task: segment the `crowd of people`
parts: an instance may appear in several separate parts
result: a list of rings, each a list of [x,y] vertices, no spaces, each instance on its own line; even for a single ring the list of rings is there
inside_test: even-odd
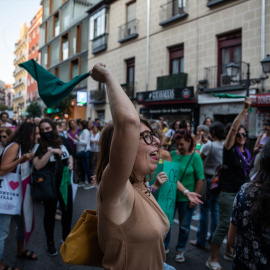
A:
[[[227,243],[224,258],[232,263],[233,269],[270,269],[270,214],[269,198],[270,190],[270,120],[264,122],[264,131],[258,138],[252,152],[246,146],[249,131],[241,124],[251,105],[249,97],[245,99],[242,110],[237,116],[234,121],[226,126],[207,117],[203,123],[196,128],[196,134],[192,133],[191,124],[188,120],[176,119],[169,128],[162,116],[157,120],[147,120],[139,118],[136,110],[109,69],[98,63],[89,73],[93,79],[106,84],[112,118],[111,122],[102,127],[97,118],[94,122],[84,120],[54,121],[48,118],[29,120],[17,127],[15,132],[9,128],[6,115],[1,114],[0,143],[1,156],[0,175],[7,175],[17,169],[22,163],[31,161],[33,165],[33,173],[51,170],[55,175],[57,198],[44,202],[44,229],[47,241],[48,254],[55,257],[58,253],[54,244],[55,213],[58,207],[62,213],[62,242],[64,242],[71,229],[73,203],[72,198],[72,188],[69,184],[65,200],[60,187],[67,171],[73,171],[78,178],[78,186],[87,190],[97,186],[98,237],[100,246],[105,255],[102,262],[105,269],[158,269],[173,270],[174,268],[166,263],[166,253],[169,253],[170,227],[167,217],[161,209],[153,195],[169,178],[163,171],[157,175],[153,185],[148,184],[149,178],[156,169],[159,162],[172,161],[179,171],[175,208],[179,221],[178,241],[175,250],[175,262],[180,263],[187,261],[186,251],[192,218],[195,208],[200,212],[199,227],[195,239],[190,240],[189,244],[205,250],[209,244],[211,249],[206,265],[210,270],[222,270],[218,258],[221,245],[227,236]],[[27,250],[24,245],[23,222],[23,215],[16,217],[17,231],[17,256],[34,260],[38,259],[35,252]],[[0,270],[9,268],[4,266],[3,260],[4,242],[8,234],[11,215],[0,214]],[[218,167],[220,171],[218,189],[212,190],[212,181]]]

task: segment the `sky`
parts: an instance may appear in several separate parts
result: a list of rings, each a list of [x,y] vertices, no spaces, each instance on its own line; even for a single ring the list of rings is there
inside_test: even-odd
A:
[[[20,37],[20,27],[21,23],[25,22],[29,28],[31,21],[41,7],[40,2],[42,0],[0,0],[0,19],[1,17],[0,26],[0,80],[4,81],[4,82],[9,84],[14,83],[13,71],[16,69],[13,63],[15,56],[14,52],[15,48],[15,44]]]

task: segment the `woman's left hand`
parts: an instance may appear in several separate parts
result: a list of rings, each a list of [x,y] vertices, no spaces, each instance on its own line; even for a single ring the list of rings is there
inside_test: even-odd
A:
[[[69,170],[70,171],[74,170],[73,169],[73,164],[71,163],[68,164]]]
[[[194,208],[195,206],[199,204],[203,204],[203,202],[199,199],[201,196],[200,194],[193,192],[188,192],[186,195],[190,202],[189,204],[190,208]]]
[[[160,188],[168,179],[168,178],[165,172],[160,172],[156,177],[155,184],[154,182],[154,187],[156,190]]]

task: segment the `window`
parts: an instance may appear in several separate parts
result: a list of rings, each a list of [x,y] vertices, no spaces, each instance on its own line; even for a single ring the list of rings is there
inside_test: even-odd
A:
[[[31,84],[33,84],[34,80],[33,82],[33,77],[31,77]]]
[[[57,78],[59,75],[59,70],[57,66],[54,71],[54,74]]]
[[[185,12],[186,0],[173,0],[173,6],[172,4],[173,10],[172,15],[174,16],[178,14],[181,14]]]
[[[48,45],[47,50],[47,67],[50,67],[51,63],[51,45]]]
[[[30,79],[27,80],[27,85],[30,86]]]
[[[126,60],[126,66],[127,70],[126,77],[126,83],[131,86],[132,85],[134,85],[135,71],[135,60],[133,57],[132,59]]]
[[[33,45],[31,49],[34,54],[35,48]]]
[[[29,55],[31,55],[31,50],[29,50]]]
[[[129,3],[127,6],[127,22],[130,22],[136,19],[136,2],[131,2],[133,3]]]
[[[31,42],[31,35],[29,35],[29,42]]]
[[[79,61],[80,63],[79,59],[76,59],[70,62],[70,79],[73,79],[74,77],[79,75],[80,74],[79,65]]]
[[[33,40],[35,37],[35,30],[33,30]]]
[[[226,65],[233,61],[240,64],[241,67],[241,63],[242,55],[241,56],[242,48],[242,42],[241,31],[236,31],[238,32],[231,33],[224,35],[218,37],[218,86],[222,85],[221,79],[222,75],[227,75],[226,69]]]
[[[61,41],[61,50],[62,48],[61,55],[62,53],[61,60],[63,61],[67,59],[68,59],[69,55],[69,47],[68,32],[66,35],[62,36]]]
[[[45,43],[47,43],[48,39],[48,21],[46,21],[45,24]]]
[[[53,18],[53,36],[55,37],[59,35],[60,31],[60,24],[59,17],[59,13],[56,13]]]
[[[39,43],[37,41],[36,46],[35,44],[37,51],[38,49]]]
[[[106,19],[106,9],[104,8],[90,17],[90,40],[92,40],[104,34],[105,34],[106,30],[105,31]]]
[[[181,46],[177,46],[170,48],[169,47],[170,59],[170,71],[169,69],[170,74],[178,74],[184,72],[184,49],[183,45],[179,45]]]

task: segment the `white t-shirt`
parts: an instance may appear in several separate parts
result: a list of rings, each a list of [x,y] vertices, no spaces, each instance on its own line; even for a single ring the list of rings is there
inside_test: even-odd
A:
[[[92,132],[90,135],[90,151],[93,152],[98,152],[100,151],[98,142],[100,137],[100,133],[97,133],[95,136]]]
[[[8,122],[7,121],[4,125],[2,122],[1,127],[13,127],[11,126],[13,125]]]

